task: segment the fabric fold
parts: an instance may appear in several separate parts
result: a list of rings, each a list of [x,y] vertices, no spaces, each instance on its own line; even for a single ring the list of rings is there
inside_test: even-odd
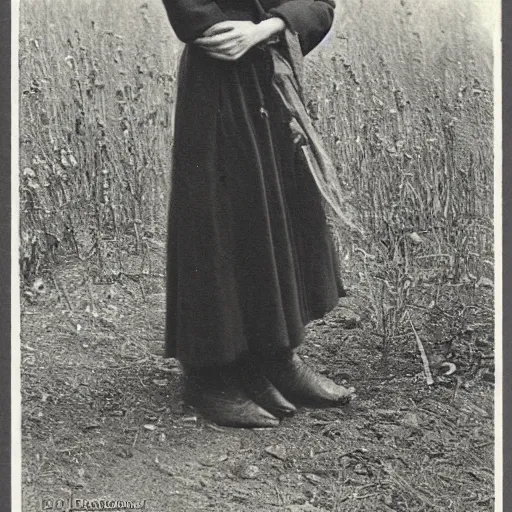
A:
[[[324,147],[311,121],[304,103],[304,95],[301,82],[302,76],[302,56],[297,36],[286,28],[283,39],[288,57],[285,57],[277,44],[269,44],[268,48],[272,58],[273,66],[272,82],[281,99],[286,110],[291,117],[290,130],[297,135],[298,150],[302,159],[328,205],[335,215],[335,219],[346,228],[363,235],[362,228],[356,219],[356,215],[341,186],[336,167]]]

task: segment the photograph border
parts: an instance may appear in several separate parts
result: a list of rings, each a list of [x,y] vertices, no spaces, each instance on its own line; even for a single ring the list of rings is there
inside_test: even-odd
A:
[[[11,349],[12,333],[11,317],[12,311],[12,251],[11,244],[12,224],[11,195],[12,177],[16,168],[12,165],[11,154],[11,123],[16,122],[11,113],[11,66],[15,59],[11,59],[11,1],[2,1],[0,5],[0,70],[0,139],[0,158],[6,169],[0,180],[0,235],[4,241],[0,248],[0,281],[2,285],[0,289],[0,321],[2,326],[0,337],[1,348],[0,365],[0,441],[0,497],[1,509],[12,510],[11,496],[12,492],[11,482],[13,457],[11,451],[11,422],[12,418],[11,399]]]
[[[500,173],[501,180],[495,185],[495,198],[502,206],[501,224],[496,218],[496,233],[501,232],[502,243],[501,252],[496,249],[496,260],[501,263],[501,268],[495,267],[496,280],[500,285],[496,290],[496,320],[497,348],[501,347],[501,354],[497,351],[497,367],[501,367],[501,378],[498,370],[497,375],[496,409],[502,407],[501,418],[497,413],[495,428],[501,428],[500,436],[502,440],[501,447],[497,442],[495,459],[496,463],[496,479],[497,489],[501,486],[503,503],[512,503],[512,440],[509,435],[502,435],[509,432],[508,427],[512,420],[512,376],[510,372],[512,361],[512,347],[503,340],[510,340],[512,333],[512,315],[510,289],[512,278],[512,213],[509,202],[501,200],[512,196],[512,176],[509,171]],[[496,143],[501,143],[501,159],[496,158],[495,167],[508,170],[512,167],[512,127],[509,116],[512,112],[512,94],[501,94],[501,107],[496,105],[495,133]],[[512,6],[510,2],[501,2],[501,84],[497,83],[499,90],[507,92],[512,90],[512,70],[510,64],[512,44],[510,29],[512,22]],[[495,248],[499,247],[496,239]],[[499,388],[502,392],[500,397]]]
[[[19,221],[18,209],[14,207],[18,202],[18,152],[17,57],[19,0],[2,0],[0,4],[0,127],[0,153],[3,165],[11,169],[4,173],[0,181],[0,236],[5,241],[0,248],[0,319],[1,323],[0,390],[1,407],[0,420],[0,501],[2,510],[21,510],[21,427],[19,334],[19,287],[17,265],[17,252]],[[512,503],[512,438],[507,435],[512,415],[512,375],[509,369],[512,358],[512,346],[507,342],[512,336],[512,312],[507,284],[512,280],[512,214],[508,199],[512,194],[512,130],[509,118],[512,111],[512,95],[507,93],[512,90],[512,69],[510,53],[512,42],[509,28],[512,23],[512,2],[501,2],[502,46],[497,36],[495,46],[495,279],[496,386],[495,391],[495,470],[496,492],[495,511],[503,511],[503,504]]]

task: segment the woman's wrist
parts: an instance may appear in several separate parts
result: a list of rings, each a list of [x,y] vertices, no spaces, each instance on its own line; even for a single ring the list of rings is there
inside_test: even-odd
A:
[[[286,27],[285,21],[278,17],[273,17],[262,21],[258,25],[261,32],[262,41],[266,40],[281,33]]]

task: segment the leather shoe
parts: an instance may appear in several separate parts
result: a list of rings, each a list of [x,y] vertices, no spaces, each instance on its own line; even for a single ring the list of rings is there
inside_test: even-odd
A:
[[[292,416],[296,411],[296,407],[285,398],[273,385],[264,374],[257,366],[251,367],[241,367],[239,373],[239,381],[247,395],[256,403],[272,414],[279,418]]]
[[[301,405],[315,407],[330,407],[346,405],[350,402],[351,396],[351,391],[343,387],[338,385],[326,377],[315,372],[302,361],[298,355],[295,354],[283,357],[269,364],[266,372],[266,376],[275,387],[281,392],[283,396],[297,405]]]
[[[279,425],[279,420],[269,412],[252,401],[242,389],[230,378],[220,376],[215,379],[203,379],[195,377],[186,378],[184,400],[186,404],[191,406],[206,419],[222,426],[248,428],[262,428],[275,427]]]

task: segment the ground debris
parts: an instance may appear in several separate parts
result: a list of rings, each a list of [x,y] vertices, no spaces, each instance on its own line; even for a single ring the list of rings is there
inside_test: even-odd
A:
[[[415,429],[420,428],[420,424],[419,419],[417,414],[412,412],[407,412],[401,420],[401,423],[405,426],[410,427]]]
[[[320,477],[312,473],[307,473],[305,474],[304,475],[304,479],[305,478],[312,483],[316,485],[321,484],[323,481],[324,480]]]
[[[360,327],[361,323],[361,317],[350,309],[345,307],[341,307],[336,311],[336,315],[332,319],[333,324],[327,324],[334,327],[342,326],[346,329],[354,329]]]
[[[96,422],[92,422],[84,426],[83,429],[84,431],[97,429],[101,428],[101,424]]]
[[[298,505],[295,504],[289,505],[285,508],[285,512],[326,512],[326,509],[320,508],[317,507],[309,503],[304,503],[306,504]]]
[[[277,444],[279,445],[272,445],[265,448],[265,452],[280,460],[284,460],[287,458],[287,454],[285,446],[281,444]]]
[[[211,454],[206,457],[203,458],[199,461],[201,465],[205,466],[206,467],[213,467],[224,461],[228,460],[228,456],[224,454],[222,455],[215,454]]]
[[[164,463],[161,462],[157,457],[154,462],[159,471],[170,476],[175,476],[175,473],[176,469],[168,464]]]
[[[183,408],[181,369],[177,361],[151,354],[145,341],[157,339],[152,322],[147,324],[143,307],[131,295],[124,304],[119,304],[115,336],[100,325],[79,318],[90,348],[86,351],[70,341],[69,333],[60,331],[58,322],[46,322],[41,329],[41,318],[51,318],[52,309],[45,310],[41,302],[23,317],[25,342],[33,349],[24,352],[32,361],[24,364],[24,409],[23,440],[25,472],[24,482],[36,489],[104,489],[106,485],[118,495],[137,493],[137,485],[146,480],[140,489],[163,510],[228,512],[248,510],[282,510],[286,512],[369,511],[487,510],[492,508],[493,475],[492,386],[471,376],[468,369],[482,365],[492,366],[492,359],[479,361],[478,349],[488,352],[487,345],[474,349],[475,338],[486,335],[480,329],[463,343],[455,340],[457,375],[472,384],[470,390],[462,387],[452,401],[453,381],[445,386],[424,386],[423,378],[414,380],[412,376],[423,369],[409,330],[392,341],[388,366],[381,365],[377,338],[373,338],[367,315],[346,297],[347,309],[361,314],[360,330],[345,331],[343,323],[336,320],[341,308],[307,326],[307,339],[301,351],[309,356],[309,364],[339,381],[357,382],[358,396],[348,408],[299,411],[275,429],[246,430],[220,427],[203,420],[192,408]],[[429,355],[443,352],[435,348],[420,312],[412,317]],[[77,464],[86,468],[86,479],[76,472]],[[150,314],[161,308],[152,302]],[[441,378],[432,365],[437,384]],[[79,297],[69,297],[78,305]]]
[[[254,479],[259,475],[260,471],[258,467],[254,465],[248,465],[244,467],[240,470],[239,476],[243,479]]]

